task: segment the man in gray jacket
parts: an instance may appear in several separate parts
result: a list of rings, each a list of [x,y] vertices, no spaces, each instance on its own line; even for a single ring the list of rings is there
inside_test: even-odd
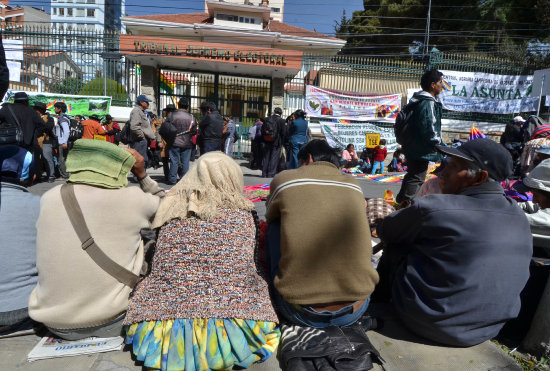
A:
[[[147,152],[148,140],[152,140],[155,139],[155,135],[153,131],[149,120],[145,111],[149,106],[150,101],[144,94],[137,96],[137,106],[132,109],[129,121],[131,133],[131,140],[130,147],[136,150],[145,160],[145,168],[147,168],[148,160]]]
[[[174,112],[170,112],[167,117],[167,121],[170,121],[177,130],[177,136],[170,142],[167,141],[170,160],[170,167],[168,180],[168,184],[176,184],[177,180],[179,165],[181,161],[181,170],[178,177],[182,178],[188,171],[191,154],[194,146],[191,138],[197,133],[197,122],[193,115],[188,112],[189,107],[189,103],[186,98],[181,98],[178,103],[179,109]]]

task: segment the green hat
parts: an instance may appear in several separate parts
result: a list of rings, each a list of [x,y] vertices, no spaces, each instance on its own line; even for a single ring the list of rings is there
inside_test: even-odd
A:
[[[111,143],[104,141],[88,139],[79,139],[74,143],[74,147],[69,152],[66,162],[66,170],[72,174],[67,182],[71,183],[84,184],[106,188],[115,189],[124,187],[128,184],[127,176],[136,161],[132,154]]]

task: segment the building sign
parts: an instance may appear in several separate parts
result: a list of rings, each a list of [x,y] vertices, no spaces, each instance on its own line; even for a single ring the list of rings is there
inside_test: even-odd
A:
[[[331,147],[344,148],[349,144],[354,144],[357,150],[361,150],[365,147],[372,148],[376,146],[381,138],[386,139],[386,145],[389,152],[394,152],[397,148],[397,144],[392,123],[378,122],[354,121],[320,118],[319,123],[322,131],[328,143]]]
[[[221,44],[197,42],[177,39],[150,37],[135,35],[120,35],[121,53],[133,55],[151,55],[209,60],[230,63],[235,63],[284,68],[297,69],[301,69],[302,57],[302,52],[298,51],[264,48],[248,46],[229,46],[229,44]]]
[[[532,95],[533,76],[500,75],[472,72],[443,71],[443,90],[439,96],[444,109],[462,112],[475,112],[497,114],[512,114],[520,112],[531,112],[537,110],[539,98]]]
[[[401,94],[385,95],[381,96],[349,92],[344,92],[316,87],[309,85],[306,88],[306,110],[309,116],[314,117],[325,117],[348,120],[379,120],[383,121],[394,122],[397,115],[400,109],[401,99]]]

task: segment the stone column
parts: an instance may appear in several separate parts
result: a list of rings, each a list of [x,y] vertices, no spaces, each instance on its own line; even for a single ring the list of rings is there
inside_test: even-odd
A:
[[[283,108],[283,117],[285,117],[284,96],[284,90],[285,78],[273,78],[271,82],[272,86],[272,93],[271,102],[272,110],[277,107]],[[272,115],[272,112],[268,113]]]
[[[141,65],[141,94],[145,95],[152,101],[149,106],[149,111],[154,113],[159,114],[157,106],[158,82],[158,70],[155,66],[151,66]]]

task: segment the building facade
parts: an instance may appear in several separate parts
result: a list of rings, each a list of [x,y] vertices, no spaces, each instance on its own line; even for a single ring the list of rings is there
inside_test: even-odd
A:
[[[19,5],[11,6],[9,4],[9,0],[0,0],[0,20],[2,29],[22,29],[24,25],[31,26],[49,26],[50,19],[50,15],[43,10],[30,6],[25,5],[23,6]]]
[[[148,95],[156,104],[152,105],[153,111],[160,109],[182,97],[189,98],[193,112],[197,114],[200,103],[207,100],[213,101],[218,105],[220,113],[229,115],[241,122],[251,122],[270,113],[274,107],[284,107],[285,81],[301,74],[303,53],[328,56],[336,54],[344,45],[346,41],[281,22],[284,2],[250,1],[221,1],[206,0],[204,13],[127,16],[121,19],[126,28],[127,34],[120,37],[120,52],[129,60],[141,66],[141,93]],[[278,11],[272,9],[276,4]]]
[[[99,31],[125,31],[120,20],[125,11],[125,0],[51,0],[51,22],[53,27],[59,30],[76,30]]]

